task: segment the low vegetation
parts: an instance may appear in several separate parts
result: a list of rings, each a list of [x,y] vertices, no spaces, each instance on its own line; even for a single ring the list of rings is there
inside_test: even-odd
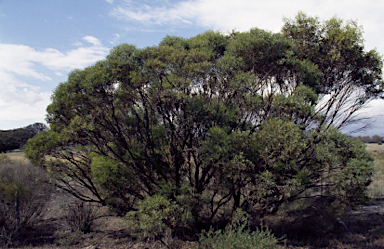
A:
[[[51,185],[46,183],[48,179],[46,172],[43,169],[34,167],[29,163],[11,160],[4,154],[0,154],[0,242],[3,246],[11,244],[26,235],[28,230],[41,221],[42,216],[45,215],[47,204],[50,200],[53,189]]]
[[[249,227],[249,217],[239,208],[234,214],[234,216],[230,224],[229,224],[222,230],[217,230],[211,229],[208,231],[203,231],[199,238],[199,242],[194,248],[201,249],[220,249],[224,248],[233,249],[246,249],[250,248],[255,249],[273,249],[277,248],[277,244],[279,240],[275,237],[269,229],[262,226],[260,229],[258,228],[254,231],[250,231]]]
[[[78,200],[73,200],[70,202],[62,205],[63,213],[63,217],[66,229],[70,231],[76,233],[90,233],[95,226],[95,221],[98,217],[97,207],[92,204],[82,202]]]

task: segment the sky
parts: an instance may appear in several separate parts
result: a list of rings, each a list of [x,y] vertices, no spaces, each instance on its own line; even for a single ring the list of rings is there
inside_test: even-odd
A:
[[[0,0],[0,130],[14,129],[38,122],[45,123],[46,109],[50,102],[50,95],[61,82],[66,82],[70,70],[85,68],[106,57],[114,46],[124,43],[134,44],[139,48],[157,45],[167,35],[189,38],[210,29],[223,32],[238,31],[246,31],[255,27],[274,32],[279,32],[284,23],[283,18],[293,18],[300,10],[311,16],[317,16],[323,21],[335,16],[344,20],[354,20],[364,28],[365,51],[375,49],[384,56],[384,1],[370,0],[290,0],[236,0],[139,0]],[[373,100],[363,113],[376,117],[372,127],[357,135],[376,135],[384,136],[384,100]]]

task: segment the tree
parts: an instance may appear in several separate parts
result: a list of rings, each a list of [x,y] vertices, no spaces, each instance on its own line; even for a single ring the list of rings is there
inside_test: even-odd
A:
[[[106,59],[82,70],[73,71],[66,82],[59,85],[52,96],[52,104],[47,107],[50,130],[41,132],[27,143],[25,154],[36,164],[48,168],[56,181],[56,185],[83,200],[108,205],[121,214],[130,213],[130,217],[146,216],[148,212],[161,212],[165,226],[175,229],[181,228],[172,214],[182,213],[190,217],[190,224],[183,218],[183,228],[196,229],[200,225],[228,219],[236,209],[241,208],[246,212],[264,214],[276,211],[282,203],[307,198],[326,201],[327,207],[335,213],[345,211],[365,198],[365,189],[372,173],[372,162],[363,145],[348,138],[338,131],[339,124],[332,104],[329,111],[322,111],[322,103],[318,98],[333,91],[340,83],[336,77],[334,82],[329,75],[325,80],[326,67],[320,67],[316,56],[305,58],[299,42],[283,32],[276,34],[253,28],[250,32],[226,34],[208,31],[189,39],[168,36],[158,46],[139,49],[125,43],[114,48]],[[348,84],[358,86],[364,80],[363,87],[369,96],[379,96],[382,92],[382,82],[378,74],[381,70],[381,63],[373,64],[370,72],[356,73]],[[346,66],[351,61],[339,59],[339,70],[362,70]],[[323,54],[314,48],[306,46],[307,52]],[[171,203],[173,208],[166,208],[162,203]],[[380,60],[374,52],[370,56]],[[310,42],[314,37],[306,37]]]
[[[310,84],[319,95],[319,99],[316,112],[322,114],[322,120],[319,124],[335,125],[338,129],[355,122],[363,121],[367,118],[361,117],[357,117],[356,112],[366,105],[366,103],[375,98],[382,97],[383,90],[382,71],[382,58],[375,49],[367,52],[364,51],[362,33],[362,29],[355,21],[344,21],[335,17],[321,23],[317,17],[309,17],[300,11],[294,20],[285,19],[285,24],[282,29],[284,36],[293,41],[296,45],[301,59],[310,61],[317,67],[320,72],[320,80],[318,85]],[[312,77],[305,76],[307,79]]]
[[[40,123],[36,123],[26,127],[10,130],[4,130],[0,131],[0,152],[5,152],[10,150],[19,149],[23,147],[23,146],[29,138],[31,138],[41,131],[46,130],[48,127],[44,124]]]

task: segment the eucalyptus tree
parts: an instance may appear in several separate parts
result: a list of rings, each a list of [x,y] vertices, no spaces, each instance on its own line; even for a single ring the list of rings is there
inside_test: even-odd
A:
[[[316,41],[321,26],[304,25],[299,29],[295,27],[304,17],[300,14],[295,21],[287,21],[282,33],[276,34],[258,29],[225,35],[218,32],[208,31],[188,39],[168,36],[157,46],[140,49],[126,43],[113,48],[107,58],[87,68],[71,72],[67,81],[59,85],[52,95],[52,103],[47,108],[50,130],[40,133],[26,144],[25,153],[37,165],[48,168],[56,185],[83,200],[108,205],[122,215],[129,212],[131,218],[155,219],[148,212],[156,211],[164,225],[176,229],[182,226],[192,228],[199,224],[207,224],[230,217],[233,211],[239,208],[251,213],[263,214],[276,211],[281,204],[302,198],[325,199],[329,210],[343,212],[365,198],[365,189],[372,173],[372,162],[363,145],[344,136],[336,129],[346,122],[338,120],[339,106],[348,107],[348,102],[327,101],[328,111],[324,111],[322,97],[334,93],[341,86],[361,87],[371,97],[382,95],[381,60],[375,52],[364,53],[361,46],[349,52],[359,58],[344,56],[345,46],[333,46],[329,51],[307,44],[325,42],[325,38]],[[339,55],[335,69],[332,59],[328,60],[330,50]],[[370,69],[364,68],[365,58],[371,59]],[[330,35],[338,31],[336,27],[325,32]],[[356,37],[341,33],[347,41]],[[359,101],[370,100],[362,97]]]
[[[320,80],[312,87],[319,95],[319,99],[316,112],[322,115],[322,120],[318,125],[333,125],[340,128],[355,122],[362,121],[362,117],[357,115],[357,111],[361,110],[370,100],[378,97],[382,97],[383,90],[382,77],[382,59],[376,50],[364,51],[363,36],[363,29],[354,21],[344,21],[335,17],[323,22],[316,17],[310,17],[301,12],[299,12],[295,19],[285,19],[285,23],[282,29],[282,34],[295,43],[298,50],[299,57],[303,60],[309,60],[318,68]]]

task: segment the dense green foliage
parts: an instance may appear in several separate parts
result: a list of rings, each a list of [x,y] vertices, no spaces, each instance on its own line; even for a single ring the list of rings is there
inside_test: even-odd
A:
[[[224,222],[232,217],[233,211],[240,208],[248,213],[261,215],[276,212],[281,204],[303,198],[317,199],[325,203],[328,211],[334,214],[341,213],[363,200],[372,172],[372,162],[363,145],[344,136],[338,129],[353,120],[354,114],[369,100],[383,95],[383,82],[381,78],[381,59],[375,51],[364,52],[360,28],[354,23],[347,23],[335,18],[323,23],[299,13],[295,20],[287,20],[281,33],[276,34],[258,29],[225,35],[218,32],[208,31],[188,39],[168,36],[157,46],[140,49],[126,43],[115,47],[106,59],[82,70],[75,70],[69,75],[68,80],[57,87],[47,110],[50,130],[40,133],[28,142],[24,152],[36,164],[48,168],[57,186],[83,200],[108,205],[118,213],[139,220],[136,228],[157,234],[185,229],[193,231],[216,222]]]
[[[33,137],[34,136],[39,132],[47,129],[47,126],[41,123],[36,123],[26,127],[10,130],[1,130],[0,133],[0,152],[5,152],[10,150],[19,149],[25,144],[28,139]]]

